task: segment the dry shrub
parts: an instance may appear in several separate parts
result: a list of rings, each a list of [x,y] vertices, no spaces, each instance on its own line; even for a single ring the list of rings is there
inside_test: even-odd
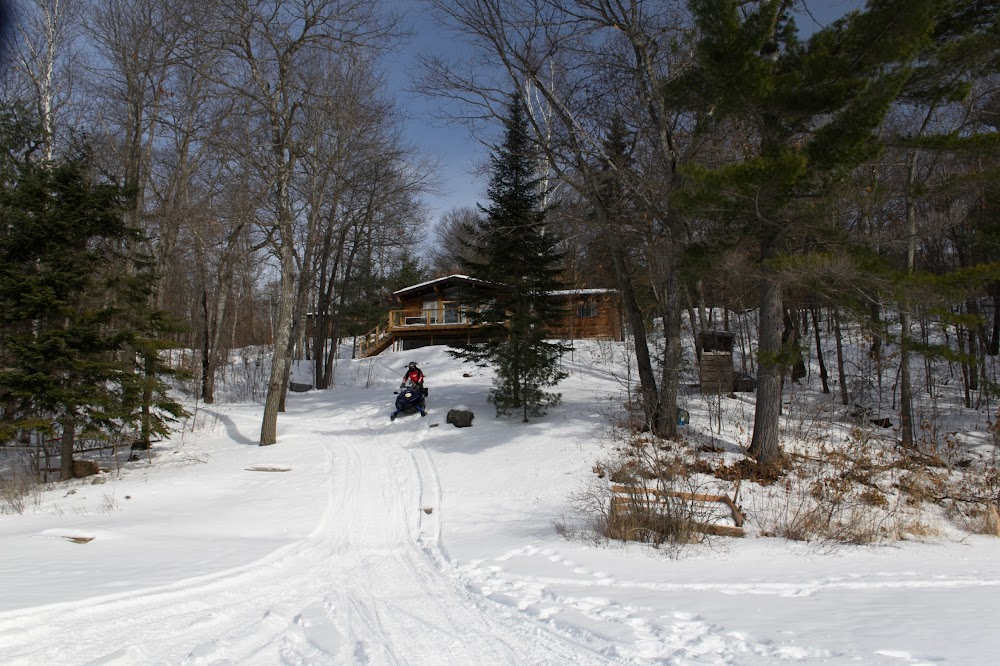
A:
[[[772,496],[768,498],[767,507],[756,512],[763,534],[769,536],[779,536],[790,540],[810,542],[851,544],[859,545],[876,543],[895,538],[899,530],[892,507],[874,507],[862,497],[833,486],[825,487],[817,500],[816,494],[817,486],[792,485],[779,497]]]
[[[866,505],[876,508],[888,509],[889,505],[889,499],[884,493],[877,489],[871,488],[862,489],[858,497],[859,501]]]
[[[30,485],[27,485],[25,477],[21,476],[10,479],[0,479],[0,513],[23,514],[27,506],[27,500],[30,490]]]
[[[985,505],[983,513],[983,528],[981,533],[991,535],[996,537],[1000,537],[1000,512],[996,504],[989,503]]]
[[[987,460],[973,466],[955,470],[945,483],[941,483],[939,499],[946,506],[946,514],[951,520],[962,528],[973,533],[1000,537],[1000,514],[997,509],[1000,504],[1000,473],[995,460]]]
[[[665,544],[678,545],[701,542],[706,536],[697,529],[698,522],[695,508],[692,503],[673,497],[666,496],[654,497],[649,494],[646,486],[625,485],[629,490],[611,497],[604,526],[604,535],[611,539],[649,543],[659,547]]]
[[[913,466],[902,471],[897,479],[896,488],[904,495],[906,503],[911,506],[917,506],[927,503],[933,503],[938,501],[948,493],[948,473],[922,467]]]
[[[763,533],[799,541],[814,541],[824,543],[870,544],[899,538],[901,525],[905,522],[898,502],[899,496],[894,490],[897,483],[901,457],[894,450],[857,428],[839,447],[826,443],[819,444],[814,455],[788,456],[789,468],[783,483],[774,485],[758,502],[757,516]]]
[[[666,441],[641,432],[617,430],[613,454],[594,465],[593,469],[598,478],[605,480],[577,498],[577,506],[588,505],[591,515],[599,517],[592,521],[592,527],[607,539],[648,543],[660,548],[667,547],[671,550],[687,544],[703,542],[707,537],[701,528],[709,517],[704,504],[670,494],[676,492],[695,494],[700,491],[698,479],[710,479],[711,466],[699,457],[693,446],[684,441]],[[617,492],[613,492],[607,481],[616,486]]]
[[[6,476],[0,477],[0,513],[23,514],[29,506],[38,505],[41,500],[41,486],[29,464],[24,460],[15,458],[13,465]]]
[[[940,534],[939,530],[925,523],[918,518],[914,518],[900,523],[897,529],[897,537],[899,540],[906,539],[911,537],[917,539],[927,539],[938,536]]]
[[[787,453],[776,467],[761,470],[752,458],[739,458],[684,440],[667,442],[622,426],[612,431],[613,455],[592,467],[601,482],[588,500],[593,532],[609,539],[632,540],[673,547],[704,540],[704,504],[669,496],[671,492],[717,494],[726,481],[735,485],[749,525],[763,535],[824,544],[874,544],[912,538],[928,538],[940,534],[940,517],[946,517],[968,531],[1000,536],[1000,466],[996,456],[975,456],[952,432],[937,432],[933,448],[904,449],[880,431],[859,425],[843,439],[827,435],[812,437],[801,449],[809,453]],[[607,481],[623,487],[616,502]],[[656,501],[649,501],[648,489],[658,491]]]
[[[776,464],[768,467],[761,467],[752,458],[742,458],[730,464],[722,462],[715,465],[710,465],[704,471],[721,480],[737,482],[746,481],[766,486],[778,482],[790,469],[788,457],[783,455]],[[695,468],[703,469],[696,463]]]
[[[946,514],[954,523],[970,533],[991,536],[1000,537],[1000,513],[994,503],[951,501],[947,507]]]

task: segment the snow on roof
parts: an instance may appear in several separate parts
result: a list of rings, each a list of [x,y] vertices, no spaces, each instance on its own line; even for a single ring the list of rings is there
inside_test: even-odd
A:
[[[395,295],[405,292],[417,289],[441,282],[455,279],[474,282],[485,282],[483,281],[466,275],[455,274],[443,277],[442,277],[405,287],[392,293]]]
[[[393,295],[397,295],[407,292],[420,289],[435,284],[451,280],[456,280],[486,284],[492,284],[486,281],[466,275],[457,274],[453,274],[448,276],[442,277],[405,287],[394,292]],[[577,289],[575,290],[560,290],[548,292],[551,296],[580,295],[593,295],[611,293],[616,293],[615,289]]]
[[[590,289],[560,290],[547,292],[552,296],[575,295],[595,295],[600,294],[615,293],[616,289],[598,288],[594,288]]]

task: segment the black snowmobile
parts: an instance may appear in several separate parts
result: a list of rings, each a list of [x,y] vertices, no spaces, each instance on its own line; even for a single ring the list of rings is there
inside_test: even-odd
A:
[[[399,414],[412,414],[418,412],[423,416],[426,416],[426,397],[428,393],[427,389],[414,383],[411,381],[407,381],[406,386],[399,391],[396,391],[395,410],[390,416],[390,420],[394,420]]]

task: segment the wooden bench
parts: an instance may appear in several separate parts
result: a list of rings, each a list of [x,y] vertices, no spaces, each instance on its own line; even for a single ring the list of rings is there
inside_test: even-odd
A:
[[[665,491],[653,488],[627,486],[618,484],[611,484],[612,500],[611,511],[629,512],[636,506],[652,510],[659,506],[665,506],[668,498],[674,498],[685,502],[704,505],[704,513],[709,514],[713,512],[712,504],[723,504],[729,509],[727,518],[731,517],[733,525],[718,524],[714,522],[694,521],[695,529],[706,534],[737,537],[745,537],[744,517],[735,502],[727,496],[685,492],[681,491]]]

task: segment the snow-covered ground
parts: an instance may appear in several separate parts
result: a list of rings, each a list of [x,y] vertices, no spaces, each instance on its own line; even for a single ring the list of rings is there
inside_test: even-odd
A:
[[[339,364],[334,390],[290,394],[275,446],[258,447],[261,406],[247,403],[198,407],[192,428],[154,447],[151,458],[126,464],[99,485],[84,479],[31,496],[25,513],[0,515],[0,664],[375,664],[384,665],[603,664],[1000,664],[995,618],[1000,617],[1000,540],[975,536],[899,542],[881,547],[823,547],[755,536],[684,548],[676,558],[645,545],[603,545],[563,539],[554,524],[572,520],[574,497],[596,480],[591,468],[605,453],[603,431],[623,388],[602,366],[599,346],[583,344],[568,360],[562,405],[532,423],[495,419],[486,399],[491,377],[484,371],[460,364],[437,347]],[[389,420],[394,389],[411,359],[427,373],[429,415]],[[446,411],[461,404],[476,412],[474,427],[460,429],[445,423]],[[707,431],[707,406],[690,396],[691,428]]]

